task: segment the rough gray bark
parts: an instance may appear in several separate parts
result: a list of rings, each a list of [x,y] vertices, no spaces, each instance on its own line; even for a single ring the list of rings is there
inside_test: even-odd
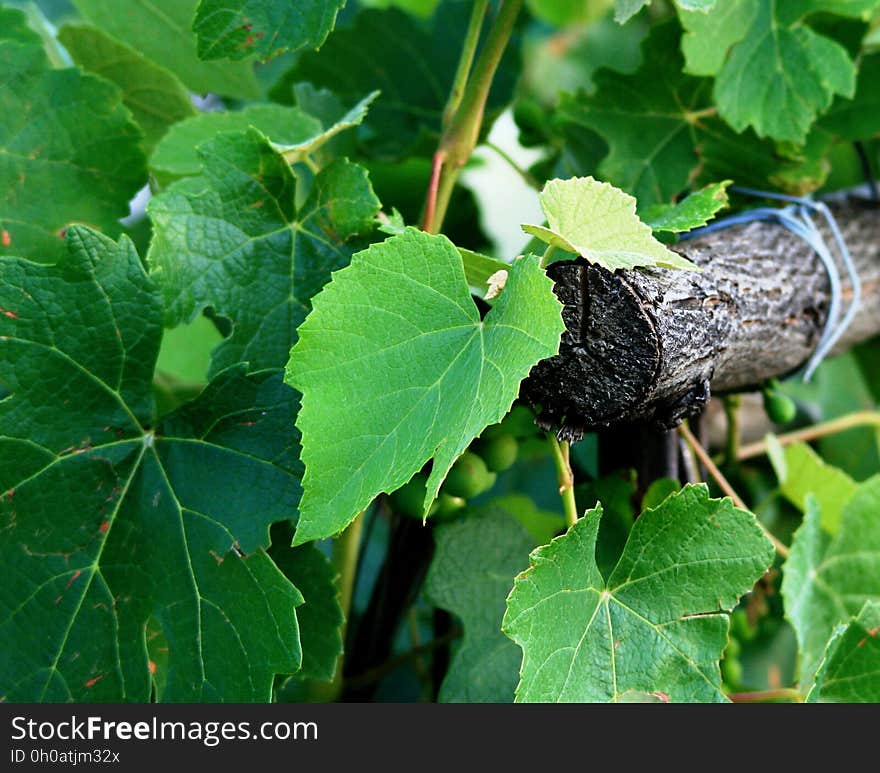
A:
[[[547,269],[563,307],[566,328],[558,355],[538,364],[523,384],[522,396],[541,409],[540,423],[558,429],[561,439],[578,439],[587,429],[631,422],[647,422],[670,429],[702,408],[711,394],[741,390],[792,372],[804,364],[817,345],[830,308],[830,281],[818,257],[802,239],[777,224],[757,221],[680,243],[674,249],[704,269],[701,273],[657,269],[610,272],[581,260],[556,262]],[[862,281],[863,296],[858,315],[836,347],[838,352],[880,332],[880,209],[853,201],[833,208]],[[851,298],[851,287],[844,276],[844,309]]]

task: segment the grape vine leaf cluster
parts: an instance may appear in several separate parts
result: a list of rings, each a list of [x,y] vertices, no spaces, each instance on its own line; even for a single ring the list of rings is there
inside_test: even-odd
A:
[[[240,133],[221,133],[198,147],[203,174],[177,181],[152,200],[148,210],[155,230],[147,261],[163,290],[168,327],[191,320],[207,306],[233,321],[233,331],[213,353],[211,371],[215,373],[235,362],[248,362],[252,370],[284,366],[297,329],[310,310],[310,299],[330,277],[331,272],[348,264],[353,249],[346,244],[355,234],[371,232],[380,206],[363,168],[344,159],[338,159],[316,175],[302,204],[296,205],[297,179],[287,162],[256,129]]]
[[[797,3],[768,5],[772,0],[736,0],[716,4],[709,12],[678,9],[685,31],[678,45],[679,29],[672,21],[655,25],[643,44],[643,66],[633,74],[601,69],[593,78],[597,92],[562,93],[553,119],[554,137],[572,174],[594,173],[638,197],[640,208],[671,201],[694,184],[729,178],[741,185],[764,189],[778,188],[795,195],[804,195],[823,185],[831,168],[828,158],[836,142],[870,138],[877,132],[875,55],[862,55],[858,75],[852,57],[840,43],[814,31],[804,23],[804,17],[821,10],[847,17],[861,15],[875,0],[822,7]],[[769,29],[779,29],[779,42],[771,42],[766,25],[768,12],[774,16]],[[775,92],[764,72],[776,72],[781,81]],[[607,142],[607,150],[596,144],[596,140]],[[789,44],[791,36],[801,42]]]
[[[270,58],[284,51],[295,51],[302,48],[318,49],[335,24],[336,16],[347,0],[298,0],[292,3],[287,0],[201,0],[195,14],[192,27],[197,37],[197,53],[202,60],[229,59],[238,60],[250,57]]]
[[[410,229],[358,253],[313,300],[313,310],[301,327],[287,367],[286,380],[304,395],[297,421],[302,437],[305,474],[296,543],[338,534],[378,493],[395,491],[432,459],[424,506],[426,513],[452,463],[485,427],[501,420],[518,394],[519,384],[536,362],[557,352],[562,329],[561,308],[552,291],[552,284],[533,255],[512,263],[505,288],[483,320],[468,291],[461,255],[447,238]],[[354,396],[350,384],[359,384]]]
[[[832,536],[823,530],[818,501],[812,494],[808,497],[803,522],[796,533],[784,569],[782,588],[786,616],[797,633],[800,656],[800,684],[804,692],[813,681],[829,640],[838,625],[847,623],[851,617],[858,615],[866,602],[880,600],[880,476],[876,476],[861,484],[843,507],[837,532]]]
[[[521,678],[516,697],[519,702],[616,701],[633,692],[660,695],[666,701],[724,702],[718,663],[728,638],[729,612],[771,564],[775,550],[750,513],[735,508],[729,499],[710,500],[706,486],[690,485],[664,499],[657,507],[644,511],[634,524],[620,559],[606,582],[595,563],[595,550],[602,510],[601,505],[587,512],[566,534],[531,553],[531,567],[517,578],[508,600],[503,629],[523,650]]]
[[[63,229],[72,221],[86,222],[112,235],[120,233],[119,218],[129,214],[128,201],[145,181],[145,157],[140,145],[142,135],[122,101],[121,93],[113,84],[73,68],[51,69],[39,38],[27,29],[22,12],[0,8],[0,20],[6,22],[0,30],[0,110],[4,117],[0,125],[0,152],[5,160],[0,167],[0,252],[49,261],[63,253]],[[87,112],[78,109],[81,104],[89,105]]]
[[[836,94],[852,97],[855,91],[856,67],[848,52],[840,43],[815,31],[804,21],[805,17],[818,11],[830,11],[842,16],[862,16],[880,6],[877,0],[855,0],[843,3],[824,0],[756,0],[733,0],[731,4],[720,3],[717,7],[744,4],[744,17],[754,8],[750,23],[743,39],[734,43],[727,58],[716,73],[714,93],[720,115],[738,132],[751,125],[759,136],[803,144],[814,120],[830,107]],[[727,41],[713,40],[721,51]]]
[[[699,270],[693,263],[667,248],[653,237],[651,227],[642,222],[636,214],[636,199],[611,185],[587,177],[548,181],[539,195],[540,204],[548,222],[548,226],[522,225],[524,231],[549,245],[583,257],[590,262],[612,271],[619,269],[630,269],[641,266],[652,266],[688,270]]]
[[[290,519],[299,499],[301,472],[296,435],[290,433],[299,400],[275,372],[247,375],[242,365],[221,372],[199,397],[153,426],[152,376],[162,332],[162,298],[126,236],[118,242],[76,225],[67,232],[68,253],[53,266],[9,256],[0,257],[0,380],[8,394],[0,404],[0,560],[5,581],[0,596],[0,679],[6,700],[140,701],[269,700],[274,675],[294,672],[300,667],[301,649],[296,610],[304,598],[266,555],[270,523]]]

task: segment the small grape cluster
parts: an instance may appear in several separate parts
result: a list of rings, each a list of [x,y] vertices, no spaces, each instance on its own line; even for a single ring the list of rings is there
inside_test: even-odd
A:
[[[455,517],[468,501],[488,491],[495,485],[498,473],[510,468],[517,460],[521,441],[537,434],[539,430],[535,424],[533,411],[524,406],[516,404],[500,423],[487,427],[480,436],[476,438],[452,466],[428,515],[439,520]],[[421,519],[428,475],[424,468],[402,487],[391,494],[389,498],[391,508],[395,513]]]

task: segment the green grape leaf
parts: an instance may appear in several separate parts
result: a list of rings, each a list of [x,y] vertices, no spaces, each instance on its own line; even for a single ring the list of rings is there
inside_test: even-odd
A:
[[[252,370],[284,366],[298,327],[309,311],[311,297],[329,279],[331,271],[346,266],[353,250],[345,243],[357,234],[372,231],[379,206],[364,169],[341,158],[316,175],[302,206],[295,206],[296,179],[289,165],[254,128],[244,133],[223,133],[198,147],[204,175],[180,180],[152,200],[148,209],[155,231],[148,258],[152,273],[161,279],[168,327],[191,320],[207,306],[233,321],[233,332],[213,354],[212,373],[237,362],[248,362]]]
[[[299,401],[275,371],[247,377],[240,366],[223,372],[199,397],[153,427],[152,375],[162,333],[162,299],[127,237],[118,243],[77,225],[67,232],[68,253],[53,266],[4,255],[0,264],[0,383],[8,395],[0,404],[0,566],[5,581],[0,596],[0,684],[8,701],[149,701],[154,688],[160,701],[268,701],[274,675],[298,670],[301,656],[295,608],[303,598],[267,557],[269,523],[290,518],[299,498],[301,469],[295,435],[289,432]]]
[[[296,611],[302,647],[302,666],[294,678],[301,680],[310,679],[329,681],[334,677],[338,658],[343,652],[342,629],[344,618],[338,597],[338,576],[330,561],[314,543],[291,547],[292,531],[286,523],[272,529],[272,545],[267,553],[288,579],[302,594],[304,602]]]
[[[259,88],[251,66],[243,62],[203,62],[197,54],[195,37],[190,27],[199,0],[128,0],[122,8],[117,0],[72,0],[75,6],[86,20],[115,39],[129,45],[147,58],[171,71],[188,87],[199,94],[214,93],[251,100],[259,95]]]
[[[858,615],[846,625],[837,630],[827,645],[821,664],[807,698],[807,702],[866,703],[880,703],[880,601],[870,601],[865,603]]]
[[[728,52],[733,45],[739,42],[747,35],[758,10],[759,0],[727,0],[716,4],[708,12],[688,10],[679,6],[678,15],[685,32],[681,41],[681,46],[685,59],[685,71],[694,75],[716,75],[723,65]]]
[[[442,3],[429,22],[419,20],[395,8],[385,10],[365,9],[356,16],[351,26],[334,30],[319,52],[303,54],[286,77],[288,83],[306,82],[331,91],[349,105],[377,89],[382,93],[372,106],[362,132],[364,148],[371,154],[397,158],[421,149],[427,155],[435,148],[470,13],[470,3]],[[510,100],[518,74],[516,44],[510,44],[500,63],[486,103],[487,117],[495,116]],[[426,135],[431,139],[420,144]]]
[[[548,221],[548,226],[522,225],[523,230],[551,246],[576,254],[611,271],[642,266],[653,266],[689,270],[700,270],[693,263],[668,249],[653,237],[650,227],[636,216],[636,199],[609,184],[587,177],[567,180],[553,179],[546,184],[539,197],[542,209]]]
[[[604,68],[594,75],[596,94],[563,95],[558,110],[558,119],[562,127],[571,126],[589,129],[599,134],[610,148],[598,169],[602,178],[636,196],[641,206],[669,202],[688,186],[697,171],[699,161],[696,152],[703,125],[700,116],[705,110],[709,94],[708,82],[682,73],[682,58],[678,48],[679,30],[672,24],[664,24],[654,28],[642,46],[643,64],[634,74],[623,74]]]
[[[470,513],[457,522],[437,526],[435,532],[436,549],[425,583],[425,593],[433,604],[454,614],[461,620],[464,633],[462,642],[454,656],[439,693],[440,702],[513,702],[521,657],[518,648],[500,631],[506,599],[515,577],[528,563],[529,552],[537,545],[536,541],[516,519],[507,506],[493,502]]]
[[[826,644],[837,626],[859,612],[865,602],[880,599],[880,476],[876,476],[860,485],[843,509],[837,534],[830,538],[822,529],[817,499],[809,495],[803,523],[795,534],[788,558],[783,567],[782,591],[786,616],[796,632],[800,655],[800,685],[809,685],[822,657]]]
[[[244,132],[252,126],[274,142],[294,144],[307,141],[321,134],[324,130],[319,120],[298,108],[271,104],[255,104],[238,111],[218,111],[198,114],[173,126],[157,145],[150,159],[150,169],[162,183],[167,183],[181,177],[199,174],[203,168],[198,148],[201,144],[222,133]]]
[[[759,136],[803,144],[814,119],[830,107],[835,94],[850,97],[854,95],[856,68],[847,51],[841,44],[816,32],[803,22],[803,17],[821,8],[823,4],[806,0],[788,0],[784,4],[772,0],[760,0],[752,22],[744,38],[733,45],[729,57],[718,72],[714,92],[720,115],[738,132],[751,125]],[[826,8],[840,14],[860,15],[864,8],[876,6],[877,0],[860,3],[836,3]]]
[[[880,134],[880,89],[876,88],[880,80],[880,53],[862,57],[859,67],[855,93],[852,98],[837,97],[828,112],[819,120],[819,127],[841,139],[848,141],[864,140]]]
[[[728,612],[772,563],[774,550],[752,514],[735,508],[730,499],[711,500],[705,485],[690,485],[666,498],[657,508],[644,511],[634,524],[620,559],[606,583],[595,562],[594,556],[602,509],[600,505],[585,514],[565,535],[531,553],[531,567],[517,578],[508,600],[502,629],[523,649],[523,660],[516,701],[616,701],[629,692],[662,693],[671,701],[724,702],[718,663],[727,641]]]
[[[457,248],[462,258],[465,275],[472,294],[485,299],[492,278],[500,272],[507,272],[510,267],[508,263],[465,248]],[[390,216],[380,212],[377,218],[378,226],[377,230],[390,235],[396,235],[402,233],[407,229],[402,214],[394,207]]]
[[[197,50],[200,58],[206,60],[225,58],[238,60],[250,57],[270,58],[284,51],[295,51],[301,48],[319,48],[335,24],[336,16],[347,0],[298,0],[292,3],[287,0],[200,0],[193,24],[193,30],[197,36]]]
[[[144,146],[148,153],[170,126],[196,113],[188,92],[175,75],[151,61],[130,47],[113,39],[96,28],[85,25],[65,25],[58,34],[58,39],[65,47],[77,65],[116,84],[121,90],[123,103],[128,107],[144,134]]]
[[[782,494],[802,512],[806,511],[808,495],[814,496],[819,507],[821,527],[830,534],[835,534],[838,530],[843,508],[856,492],[858,485],[851,477],[841,470],[825,463],[807,443],[796,443],[783,448],[774,449],[769,456],[774,467]]]
[[[483,321],[470,295],[459,251],[445,238],[410,229],[354,255],[350,266],[338,272],[313,301],[313,310],[299,330],[299,339],[291,353],[286,379],[305,395],[297,423],[303,435],[303,459],[307,468],[295,543],[339,533],[377,494],[396,490],[433,458],[423,508],[428,511],[451,465],[485,427],[501,420],[518,394],[519,384],[536,362],[557,352],[562,329],[561,309],[548,278],[533,255],[513,262],[505,288]]]
[[[290,144],[282,143],[275,143],[275,147],[289,163],[293,164],[313,155],[340,133],[346,130],[356,127],[362,123],[367,115],[370,104],[379,96],[379,92],[375,90],[326,128],[322,128],[320,132],[307,139]]]
[[[729,205],[726,189],[733,181],[726,180],[719,183],[710,184],[691,194],[677,204],[664,204],[652,205],[640,213],[642,220],[654,231],[660,231],[678,233],[686,232],[698,227],[704,226],[721,210]]]
[[[50,70],[41,46],[8,38],[0,41],[0,156],[4,159],[0,167],[0,252],[49,261],[64,253],[62,230],[73,221],[83,222],[114,236],[122,230],[117,220],[129,214],[128,201],[147,180],[143,151],[140,147],[141,134],[124,105],[119,90],[112,83],[75,69]]]

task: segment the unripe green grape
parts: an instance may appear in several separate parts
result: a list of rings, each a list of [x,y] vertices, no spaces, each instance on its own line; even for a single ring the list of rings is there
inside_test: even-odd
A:
[[[484,461],[488,469],[493,472],[499,472],[507,469],[515,463],[518,453],[518,442],[514,436],[507,434],[499,434],[488,439],[479,438],[473,445],[473,449]]]
[[[453,496],[445,492],[441,492],[434,504],[431,510],[432,517],[438,521],[443,521],[450,520],[458,516],[466,505],[466,501],[462,498]]]
[[[731,624],[731,635],[741,642],[747,642],[753,640],[757,634],[757,629],[749,622],[748,615],[745,609],[740,608],[735,610],[730,616]]]
[[[764,388],[762,392],[764,409],[769,419],[776,424],[786,424],[793,420],[797,412],[797,407],[792,399],[777,389],[771,384]]]
[[[721,662],[721,668],[722,678],[725,684],[735,688],[742,684],[743,674],[743,667],[741,663],[738,659],[730,657],[725,657]]]
[[[393,511],[398,514],[419,519],[423,518],[427,478],[424,474],[418,473],[400,488],[392,493],[389,498],[390,504]]]
[[[494,484],[496,477],[494,473],[490,472],[482,458],[471,451],[465,451],[453,465],[449,472],[443,485],[444,492],[452,496],[470,499],[487,490]]]

